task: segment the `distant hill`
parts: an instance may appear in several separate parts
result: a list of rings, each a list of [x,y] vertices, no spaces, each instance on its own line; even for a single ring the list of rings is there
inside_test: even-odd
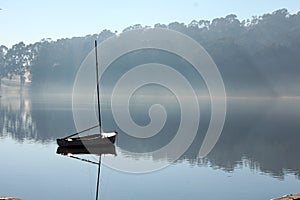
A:
[[[281,9],[272,13],[254,17],[252,19],[240,21],[236,15],[230,14],[225,17],[217,18],[211,21],[203,20],[194,20],[189,24],[174,22],[167,25],[163,24],[157,24],[153,27],[165,28],[181,32],[191,37],[202,45],[209,53],[216,63],[223,77],[228,95],[235,96],[291,96],[300,94],[299,80],[300,74],[300,11],[296,14],[291,14],[285,9]],[[83,37],[66,38],[53,41],[50,39],[44,39],[33,44],[25,45],[22,41],[9,49],[4,46],[0,47],[0,78],[8,77],[12,75],[17,75],[21,77],[21,83],[25,82],[24,77],[25,72],[30,72],[33,88],[46,90],[49,92],[58,88],[63,90],[70,91],[72,87],[77,70],[83,60],[86,56],[93,48],[93,41],[97,40],[101,42],[110,37],[116,34],[109,30],[104,30],[100,33]],[[138,24],[124,29],[123,32],[137,29],[145,28]],[[125,59],[123,64],[131,62]],[[107,76],[115,77],[115,73]],[[131,57],[135,59],[139,59],[142,57]],[[142,56],[147,57],[151,54]]]

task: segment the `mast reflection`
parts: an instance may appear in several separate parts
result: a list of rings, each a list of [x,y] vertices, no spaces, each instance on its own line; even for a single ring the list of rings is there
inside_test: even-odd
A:
[[[112,155],[116,156],[116,152],[115,145],[113,144],[104,144],[106,145],[102,145],[91,147],[86,148],[84,147],[76,148],[58,147],[55,153],[77,160],[84,162],[85,162],[98,165],[97,179],[96,188],[96,200],[100,199],[99,198],[100,175],[101,171],[101,157],[105,155]],[[94,155],[99,156],[99,161],[97,162],[84,158],[78,157],[82,155]]]

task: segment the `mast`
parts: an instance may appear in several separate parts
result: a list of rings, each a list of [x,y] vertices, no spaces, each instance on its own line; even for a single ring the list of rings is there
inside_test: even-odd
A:
[[[96,200],[98,200],[99,194],[99,188],[100,178],[100,174],[101,160],[101,154],[99,157],[98,169],[97,178],[96,193]]]
[[[99,93],[100,95],[99,86],[99,82],[98,67],[98,63],[97,48],[97,40],[95,40],[95,50],[96,66],[96,77],[97,91],[97,95],[98,111],[98,118],[99,124],[100,134],[102,134],[101,118],[100,105],[100,97]]]

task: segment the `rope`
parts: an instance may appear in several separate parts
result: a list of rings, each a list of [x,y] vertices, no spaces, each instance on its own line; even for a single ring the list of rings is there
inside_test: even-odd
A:
[[[100,125],[96,125],[94,126],[89,128],[76,133],[70,135],[63,138],[61,139],[66,139],[79,134],[93,129],[99,126]]]

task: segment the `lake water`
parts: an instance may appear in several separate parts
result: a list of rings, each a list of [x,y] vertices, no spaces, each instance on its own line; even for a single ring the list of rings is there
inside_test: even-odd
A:
[[[171,162],[173,156],[168,154],[154,156],[151,152],[160,148],[168,143],[178,128],[178,110],[172,108],[165,104],[166,110],[171,112],[164,128],[158,135],[147,139],[138,139],[127,135],[114,123],[109,112],[109,106],[103,106],[103,119],[104,129],[117,129],[119,133],[116,144],[116,156],[110,155],[103,156],[104,162],[101,166],[101,172],[99,192],[99,199],[117,200],[122,199],[223,199],[269,199],[287,194],[300,192],[300,161],[299,157],[300,125],[300,100],[296,98],[229,98],[225,125],[220,138],[213,150],[204,158],[199,158],[198,154],[203,134],[207,128],[210,114],[203,105],[200,127],[195,140],[187,151],[174,162]],[[29,200],[78,199],[95,199],[98,165],[74,159],[56,153],[57,147],[55,139],[72,133],[76,131],[74,123],[70,98],[61,96],[36,96],[13,94],[15,95],[2,96],[0,114],[0,163],[0,196],[11,196]],[[141,126],[149,124],[149,118],[147,112],[152,100],[141,105],[135,102],[136,107],[132,106],[132,118]],[[130,164],[141,167],[158,166],[167,166],[161,169],[145,173],[139,173],[125,172]],[[94,155],[78,156],[98,163],[98,157]],[[105,159],[117,163],[113,167],[104,163]],[[126,152],[135,152],[138,154],[130,154]]]

